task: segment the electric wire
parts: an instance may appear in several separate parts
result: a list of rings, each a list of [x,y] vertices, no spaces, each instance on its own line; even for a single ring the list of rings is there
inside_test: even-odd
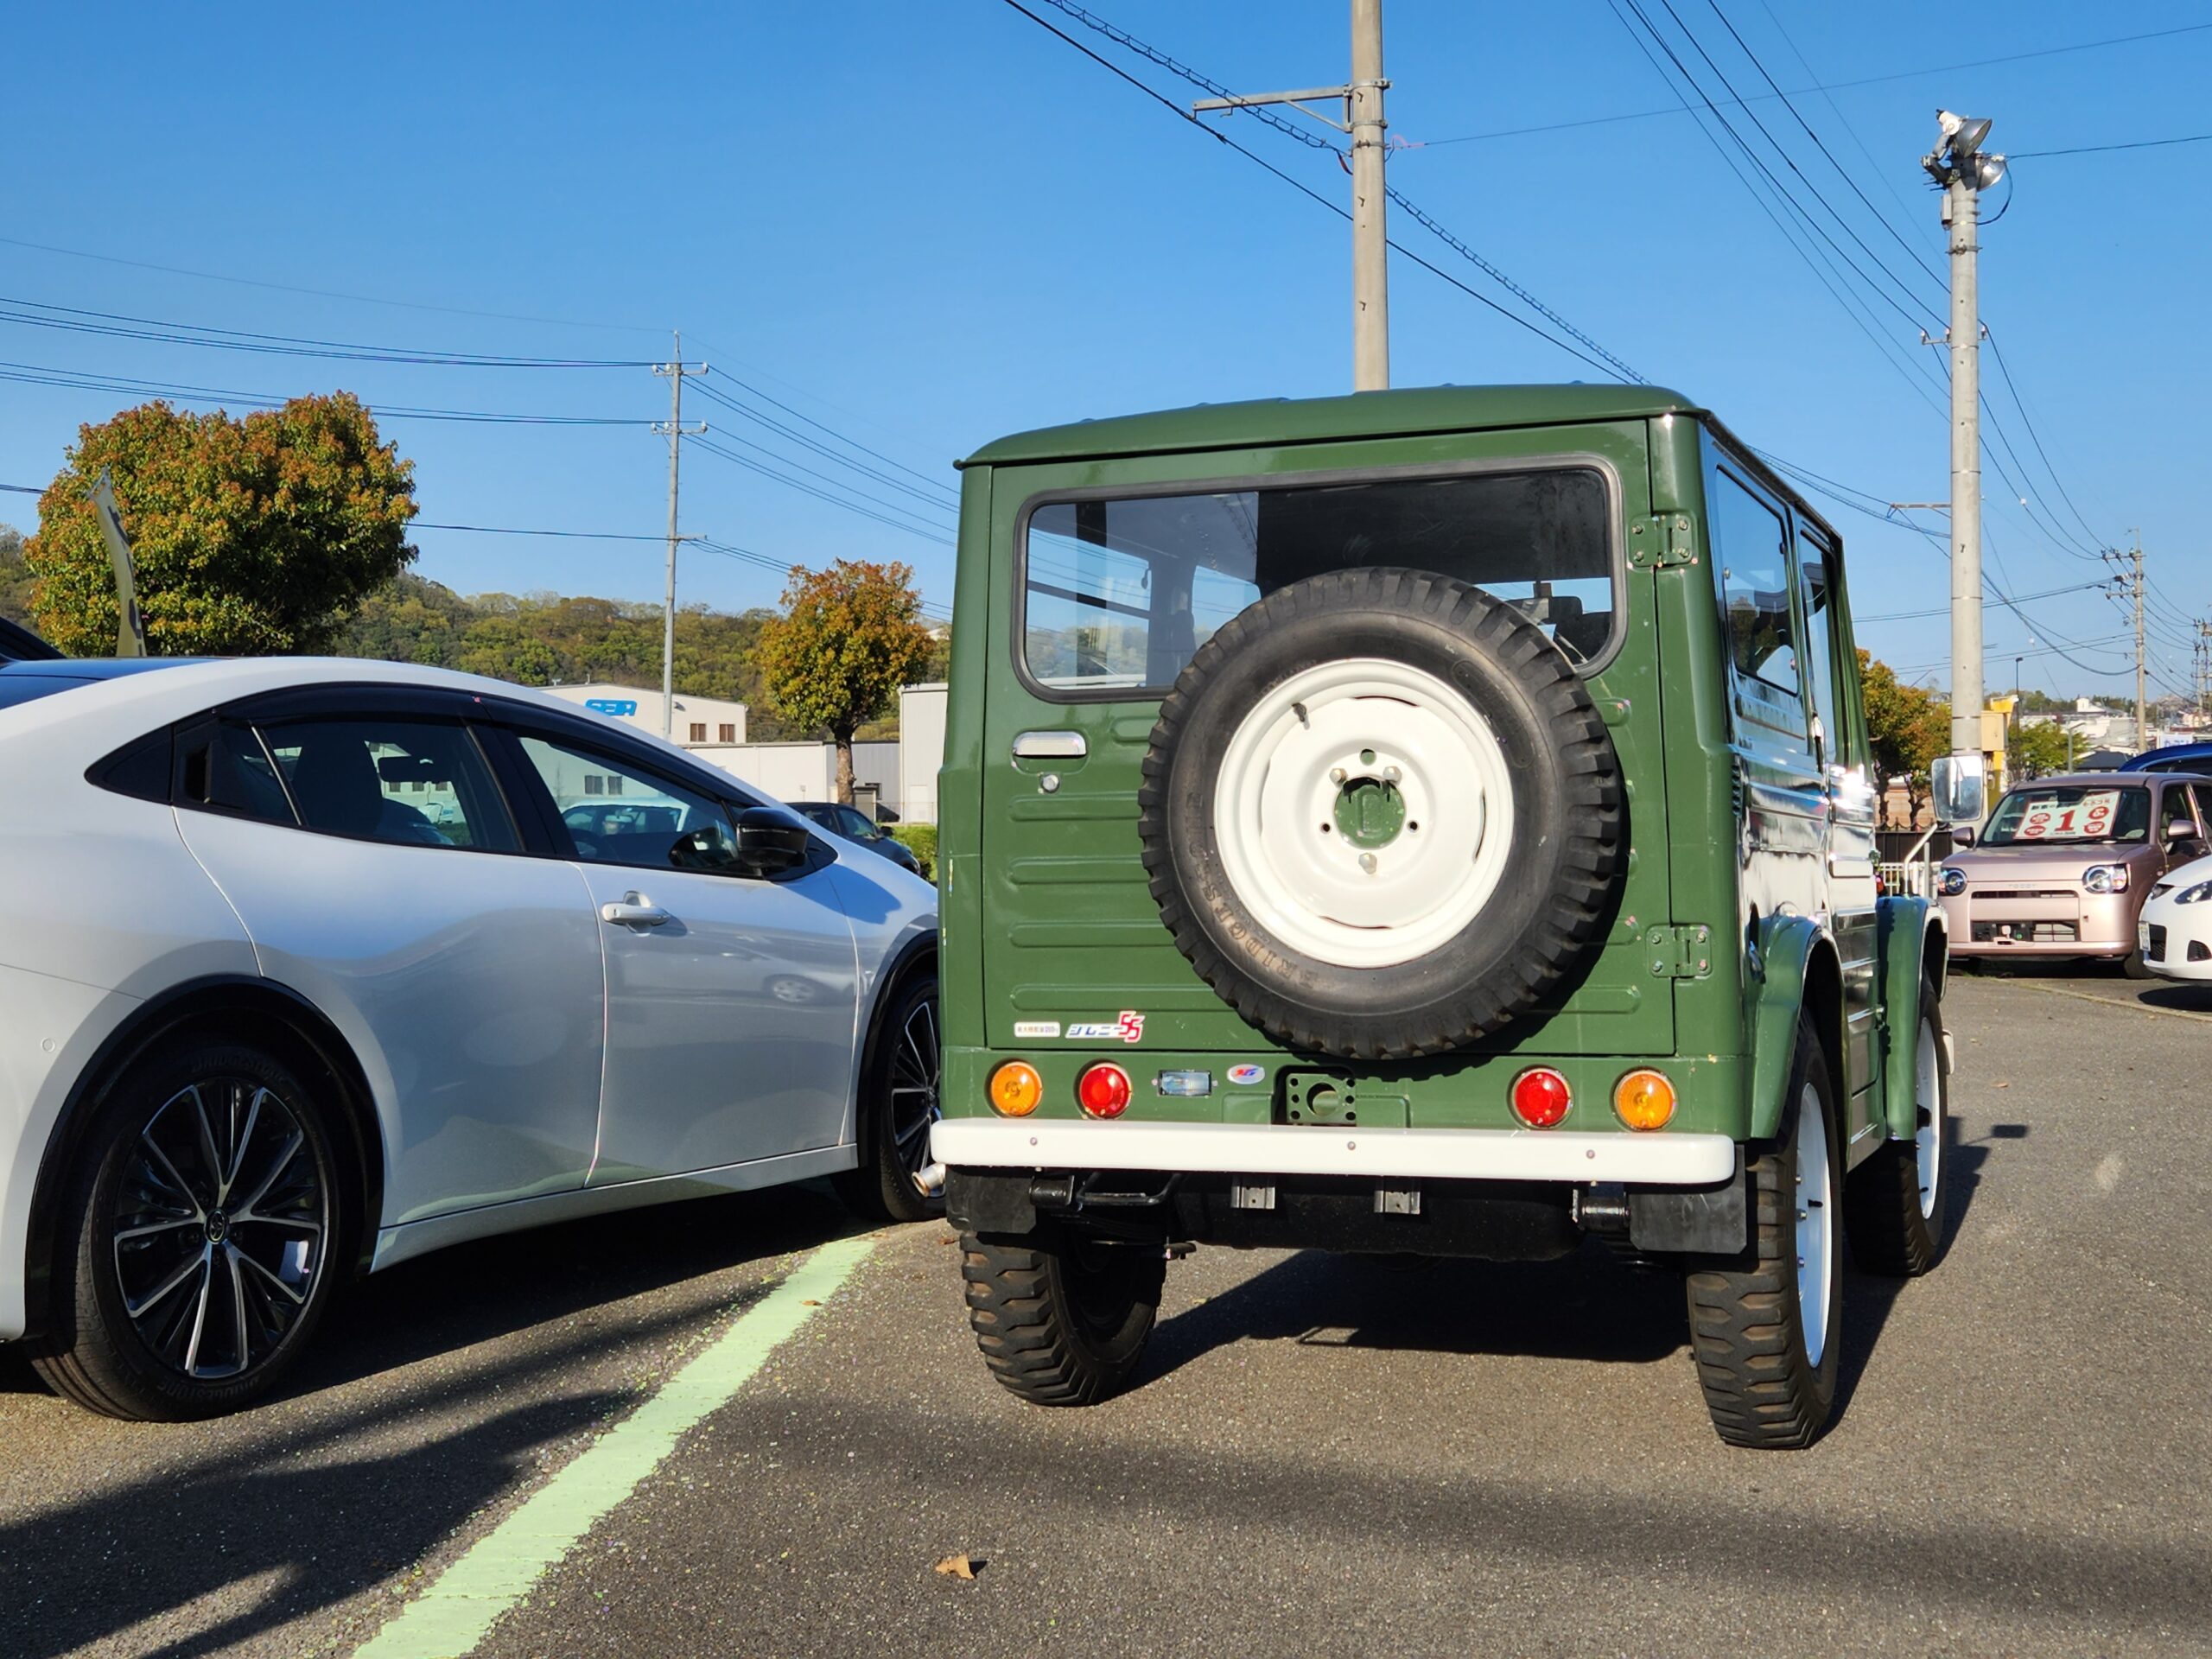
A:
[[[950,514],[957,512],[957,503],[926,493],[886,473],[855,461],[751,409],[739,400],[722,393],[710,384],[702,384],[696,390],[714,403],[795,442],[813,454],[843,467],[887,487],[893,488],[925,505],[932,510]]]
[[[2212,142],[2212,133],[2164,138],[2013,153],[2007,156],[2008,161],[2045,158]]]
[[[484,369],[592,370],[653,367],[652,359],[560,359],[464,353],[374,346],[167,321],[0,296],[0,321],[104,336],[264,354],[340,360]]]
[[[0,360],[0,380],[107,392],[139,397],[174,398],[179,402],[219,404],[234,404],[270,410],[283,408],[292,398],[234,390],[135,379]],[[362,405],[378,416],[504,424],[620,427],[650,427],[657,423],[649,418],[524,414],[429,408],[364,402]]]
[[[685,441],[706,453],[770,479],[804,494],[880,524],[944,546],[955,546],[954,539],[942,530],[906,520],[859,504],[793,478],[757,461],[725,448],[706,435],[686,433]]]

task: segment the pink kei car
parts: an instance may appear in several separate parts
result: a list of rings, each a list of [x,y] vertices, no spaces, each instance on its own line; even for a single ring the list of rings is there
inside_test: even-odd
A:
[[[2212,832],[2212,776],[2104,772],[2044,779],[2008,791],[1978,835],[1963,828],[1954,834],[1966,846],[1945,862],[1937,885],[1948,924],[1952,957],[2094,958],[2123,962],[2133,974],[2145,973],[2138,950],[2138,915],[2152,887],[2171,867],[2205,855]]]

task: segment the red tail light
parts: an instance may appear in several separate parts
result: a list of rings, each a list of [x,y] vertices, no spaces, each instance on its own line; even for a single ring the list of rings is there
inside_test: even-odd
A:
[[[1548,1067],[1535,1067],[1522,1072],[1512,1084],[1510,1100],[1515,1113],[1529,1128],[1547,1128],[1557,1126],[1567,1116],[1572,1103],[1571,1090],[1563,1076]]]
[[[1077,1090],[1079,1103],[1085,1113],[1098,1118],[1116,1118],[1125,1111],[1132,1098],[1132,1086],[1128,1074],[1117,1065],[1102,1061],[1089,1067],[1079,1077]]]

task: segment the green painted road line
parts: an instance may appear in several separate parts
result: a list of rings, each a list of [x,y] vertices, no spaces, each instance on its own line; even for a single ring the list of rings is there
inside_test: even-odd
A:
[[[475,1648],[497,1620],[671,1453],[680,1437],[734,1395],[845,1280],[874,1248],[874,1236],[858,1236],[827,1243],[638,1408],[586,1449],[466,1553],[360,1649],[355,1659],[460,1659]]]

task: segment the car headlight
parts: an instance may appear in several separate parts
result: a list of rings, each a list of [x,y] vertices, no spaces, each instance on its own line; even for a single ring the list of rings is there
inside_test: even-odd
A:
[[[2126,892],[2128,887],[2128,867],[2123,864],[2090,866],[2082,872],[2082,885],[2087,891],[2093,893],[2108,893]]]
[[[1942,895],[1955,896],[1965,892],[1967,878],[1964,870],[1952,867],[1946,867],[1942,869],[1939,882],[1939,891]]]
[[[2212,880],[2208,880],[2188,887],[2175,895],[2174,902],[2177,904],[2191,904],[2212,899]]]

